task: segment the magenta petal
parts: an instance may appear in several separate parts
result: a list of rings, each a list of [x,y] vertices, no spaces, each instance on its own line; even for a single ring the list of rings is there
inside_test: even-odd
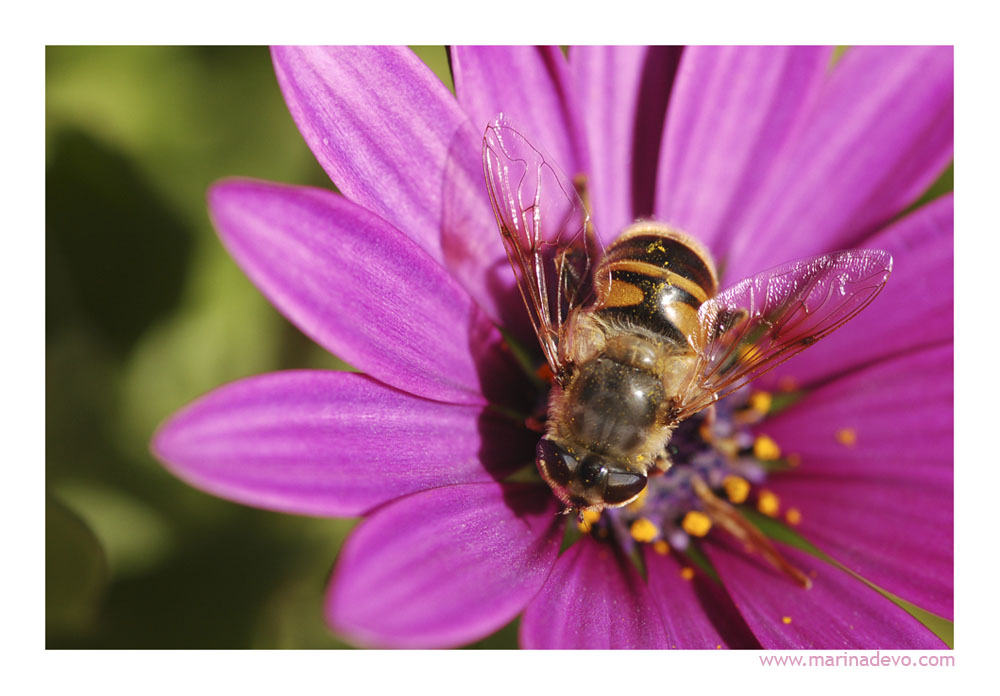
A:
[[[793,564],[812,578],[812,588],[804,589],[760,559],[728,544],[716,542],[705,544],[705,550],[744,617],[763,647],[771,649],[944,649],[946,645],[928,629],[902,609],[849,574],[801,551],[781,544],[781,553]]]
[[[576,93],[581,102],[591,162],[589,185],[592,217],[606,242],[613,240],[626,226],[640,217],[647,217],[653,214],[653,195],[659,146],[672,85],[681,53],[680,47],[654,46],[574,46],[569,55]]]
[[[407,49],[396,47],[366,47],[288,48],[273,48],[275,69],[289,108],[305,139],[332,180],[347,197],[374,212],[406,234],[434,258],[445,260],[457,279],[494,321],[510,326],[514,312],[524,313],[491,211],[483,177],[481,152],[484,123],[473,124],[455,99],[423,63]]]
[[[953,51],[951,47],[859,47],[850,49],[835,68],[806,123],[775,165],[776,170],[759,192],[753,206],[734,233],[727,279],[737,279],[784,261],[850,246],[885,224],[919,196],[945,168],[953,153]]]
[[[954,250],[953,227],[953,196],[947,195],[921,208],[864,243],[865,247],[886,250],[892,254],[894,262],[893,272],[885,289],[871,306],[837,332],[765,376],[763,384],[779,384],[783,378],[792,378],[798,385],[806,387],[904,352],[951,341],[953,336],[954,292],[953,264]]]
[[[257,507],[317,516],[355,516],[398,496],[442,485],[493,480],[532,460],[533,442],[527,431],[479,407],[453,405],[430,401],[393,390],[361,374],[319,371],[292,371],[249,378],[221,387],[181,410],[158,430],[152,450],[175,474],[197,487],[221,497]]]
[[[620,649],[624,648],[659,649],[669,645],[658,609],[636,568],[613,547],[584,536],[560,557],[543,589],[531,602],[525,611],[521,626],[521,645],[530,649]]]
[[[556,559],[564,527],[549,489],[539,485],[505,484],[472,484],[439,488],[409,496],[378,510],[351,534],[341,553],[326,601],[327,618],[335,629],[364,645],[415,648],[454,646],[484,637],[513,619],[542,585]]]
[[[572,85],[566,60],[557,47],[509,46],[455,46],[451,54],[457,99],[481,131],[501,111],[519,125],[527,139],[553,157],[558,167],[570,177],[587,170],[585,142],[581,125],[572,96]]]
[[[485,128],[501,111],[511,116],[531,142],[544,148],[562,170],[572,175],[585,167],[585,145],[570,96],[570,80],[565,59],[557,48],[518,46],[468,47],[452,47],[451,56],[457,97],[465,111],[468,125],[462,130],[472,132],[473,137],[457,138],[445,172],[443,190],[445,213],[442,241],[445,261],[454,275],[491,318],[512,331],[524,342],[534,343],[535,339],[488,201],[482,168],[482,145]],[[475,175],[465,174],[475,168]]]
[[[392,386],[428,398],[459,403],[484,403],[484,394],[521,385],[511,359],[499,352],[499,334],[442,266],[399,231],[376,216],[331,192],[237,179],[216,185],[209,194],[212,216],[221,237],[231,254],[269,300],[312,339],[359,369]]]
[[[767,483],[785,505],[797,508],[803,515],[798,529],[819,548],[881,587],[941,616],[951,617],[953,596],[953,351],[950,344],[891,359],[837,380],[817,390],[785,412],[758,427],[777,441],[784,451],[801,457],[800,466]],[[851,445],[842,444],[843,431],[855,439]]]
[[[655,209],[658,217],[707,242],[717,254],[726,249],[729,232],[754,199],[763,180],[777,160],[783,146],[808,111],[825,77],[831,51],[828,47],[730,46],[726,47],[690,47],[685,50],[677,76],[661,150]]]
[[[759,644],[725,590],[702,571],[687,564],[693,574],[689,581],[681,575],[682,566],[675,554],[661,555],[652,550],[649,545],[643,545],[644,558],[647,570],[649,590],[661,613],[671,647],[680,649],[759,648]]]
[[[425,64],[406,48],[381,46],[275,47],[272,53],[277,78],[292,116],[317,159],[343,194],[410,235],[422,248],[436,258],[441,259],[442,181],[449,150],[465,117],[454,98]]]

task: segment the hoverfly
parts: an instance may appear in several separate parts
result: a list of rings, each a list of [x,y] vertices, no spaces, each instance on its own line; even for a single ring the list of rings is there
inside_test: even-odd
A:
[[[576,186],[501,114],[485,129],[483,159],[488,191],[499,230],[534,329],[553,376],[545,434],[536,447],[536,468],[569,512],[627,505],[645,488],[648,476],[670,468],[666,447],[674,427],[833,332],[870,304],[886,284],[893,263],[889,253],[878,250],[847,250],[788,263],[743,280],[719,293],[716,268],[707,250],[693,238],[660,222],[640,221],[631,225],[604,251]]]

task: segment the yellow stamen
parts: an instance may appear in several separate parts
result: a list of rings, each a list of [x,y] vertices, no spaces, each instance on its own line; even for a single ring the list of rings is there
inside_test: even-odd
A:
[[[778,383],[779,389],[785,392],[792,392],[798,390],[798,383],[792,376],[783,376]]]
[[[639,512],[643,508],[645,499],[648,493],[648,486],[647,488],[643,488],[636,499],[625,508],[632,512]]]
[[[757,504],[758,510],[762,513],[771,517],[777,516],[780,506],[780,502],[778,496],[769,490],[764,489],[759,492]]]
[[[787,625],[791,623],[792,621],[791,617],[787,616],[782,617],[782,622]]]
[[[801,513],[797,508],[790,508],[785,512],[785,517],[787,522],[792,525],[798,525],[801,521],[802,518]]]
[[[687,581],[693,580],[695,573],[694,568],[686,566],[681,569],[680,573],[682,578]]]
[[[666,541],[662,540],[658,540],[653,543],[653,549],[657,554],[661,555],[665,555],[669,554],[670,549],[669,545]]]
[[[630,532],[632,537],[637,541],[645,543],[651,542],[659,536],[660,531],[655,524],[646,518],[639,518],[631,525]]]
[[[709,443],[714,440],[714,434],[710,423],[708,419],[706,419],[699,425],[699,435],[705,442]]]
[[[736,504],[744,503],[750,491],[750,484],[744,478],[734,475],[727,475],[723,480],[723,486],[730,501]]]
[[[581,532],[588,533],[596,522],[599,521],[601,515],[600,511],[590,510],[583,510],[581,513],[582,521],[578,521],[578,527]]]
[[[735,458],[739,450],[739,446],[735,437],[731,437],[729,438],[718,438],[711,444],[729,458]]]
[[[755,411],[761,414],[767,414],[770,410],[772,402],[772,397],[770,393],[765,391],[756,391],[751,394],[749,400],[750,407]]]
[[[843,428],[836,433],[836,438],[839,443],[847,447],[851,447],[855,445],[857,440],[857,435],[855,430],[851,428]]]
[[[703,537],[710,531],[712,524],[711,519],[703,512],[693,510],[686,513],[682,521],[682,527],[684,531],[693,536],[699,537]]]
[[[753,447],[754,456],[758,459],[764,461],[773,461],[778,459],[781,454],[780,448],[775,441],[766,435],[761,435],[756,438]]]

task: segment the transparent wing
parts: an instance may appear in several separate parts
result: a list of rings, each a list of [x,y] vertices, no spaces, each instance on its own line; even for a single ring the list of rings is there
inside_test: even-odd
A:
[[[537,148],[529,143],[504,115],[500,114],[486,129],[484,136],[483,161],[489,195],[503,241],[534,328],[549,365],[557,377],[563,374],[567,359],[560,349],[565,353],[564,330],[573,309],[591,304],[596,296],[594,272],[604,251],[575,185]]]
[[[695,377],[681,402],[677,420],[687,418],[797,354],[846,323],[872,302],[885,285],[891,272],[892,258],[886,251],[864,249],[841,251],[784,265],[743,280],[703,303],[699,311],[699,334],[688,338],[699,355]]]

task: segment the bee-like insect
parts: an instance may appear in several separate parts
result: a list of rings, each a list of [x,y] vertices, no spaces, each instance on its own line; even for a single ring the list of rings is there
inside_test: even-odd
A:
[[[540,345],[553,375],[545,434],[536,447],[537,469],[567,510],[597,510],[629,504],[646,487],[648,475],[670,468],[666,446],[677,424],[795,355],[849,321],[878,295],[891,273],[892,257],[883,250],[847,250],[794,262],[757,274],[718,293],[716,268],[706,248],[686,234],[658,222],[637,222],[629,227],[604,251],[576,186],[519,133],[502,114],[485,129],[483,155],[487,187],[501,235]]]

